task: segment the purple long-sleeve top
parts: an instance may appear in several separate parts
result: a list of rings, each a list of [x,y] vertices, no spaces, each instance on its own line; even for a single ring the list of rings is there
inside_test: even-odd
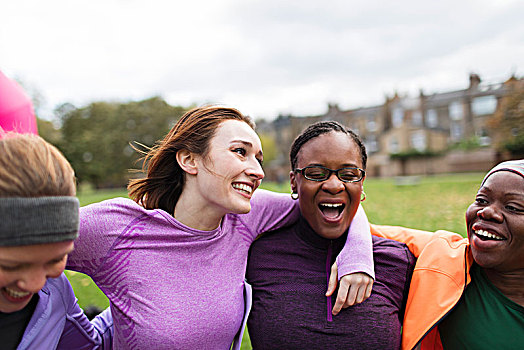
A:
[[[261,233],[295,221],[298,216],[298,206],[287,195],[258,190],[251,201],[252,209],[249,214],[226,214],[217,230],[203,231],[185,226],[168,213],[159,209],[147,210],[129,199],[114,199],[80,208],[80,234],[75,244],[75,250],[69,255],[68,268],[88,274],[109,298],[114,322],[114,349],[229,349],[235,336],[240,331],[244,310],[244,280],[248,249],[255,238]],[[347,244],[348,255],[352,249],[368,249],[371,261],[371,246],[369,232],[355,233],[354,245]],[[366,266],[372,270],[372,262],[368,262]]]
[[[395,241],[373,237],[373,253],[375,265],[375,279],[371,296],[362,303],[343,310],[334,317],[331,312],[334,297],[325,297],[329,275],[329,268],[346,240],[346,235],[334,240],[326,239],[316,234],[302,217],[295,225],[267,233],[253,243],[250,250],[246,277],[253,290],[252,308],[247,323],[253,349],[400,349],[402,317],[414,263],[414,257],[405,245]]]

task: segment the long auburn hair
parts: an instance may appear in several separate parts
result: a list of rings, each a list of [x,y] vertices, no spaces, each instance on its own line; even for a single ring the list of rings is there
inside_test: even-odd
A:
[[[184,149],[190,152],[204,157],[208,154],[210,141],[215,134],[219,124],[226,120],[237,120],[245,122],[254,129],[254,124],[250,118],[240,113],[237,109],[217,106],[206,106],[195,108],[185,113],[162,140],[158,141],[155,146],[151,148],[143,158],[144,162],[142,169],[146,174],[145,178],[129,180],[128,193],[130,198],[147,209],[161,209],[171,214],[181,194],[185,183],[185,174],[176,160],[177,151]]]

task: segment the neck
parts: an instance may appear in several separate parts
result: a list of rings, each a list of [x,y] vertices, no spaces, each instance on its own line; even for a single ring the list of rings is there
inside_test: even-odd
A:
[[[224,215],[223,213],[214,212],[211,206],[204,202],[198,200],[199,196],[192,194],[188,187],[182,191],[182,192],[175,206],[173,214],[174,218],[186,226],[199,230],[210,231],[218,228]]]
[[[497,271],[493,269],[483,269],[487,277],[493,285],[503,293],[507,297],[511,300],[520,305],[524,307],[524,270],[518,270],[507,272],[503,272]]]

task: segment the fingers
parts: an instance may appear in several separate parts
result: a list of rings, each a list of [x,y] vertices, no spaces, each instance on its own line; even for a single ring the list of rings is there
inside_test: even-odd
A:
[[[340,282],[339,290],[337,294],[337,298],[334,306],[332,310],[332,315],[336,315],[340,312],[344,305],[348,294],[348,290],[350,286],[347,282],[346,280],[342,279]]]
[[[372,291],[373,279],[365,273],[355,273],[353,274],[345,275],[340,281],[339,290],[337,294],[337,299],[332,311],[333,315],[338,314],[342,309],[362,302],[370,297]]]
[[[347,298],[344,304],[344,308],[354,305],[357,298],[358,293],[361,288],[359,284],[352,283],[349,287],[348,290]]]
[[[325,295],[328,297],[332,295],[336,289],[338,282],[338,270],[337,268],[336,263],[332,265],[329,280],[328,287],[327,291]]]
[[[364,299],[361,301],[363,301],[370,297],[372,292],[372,288],[373,286],[374,280],[370,278],[370,282],[367,285],[366,290],[364,295]]]

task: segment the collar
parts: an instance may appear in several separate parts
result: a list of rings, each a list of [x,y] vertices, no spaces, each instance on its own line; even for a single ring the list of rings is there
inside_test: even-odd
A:
[[[339,252],[345,244],[347,239],[347,231],[338,238],[333,240],[325,238],[317,234],[311,227],[305,218],[301,214],[295,226],[295,232],[299,238],[307,244],[313,247],[318,249],[327,250],[331,244],[333,251]]]

